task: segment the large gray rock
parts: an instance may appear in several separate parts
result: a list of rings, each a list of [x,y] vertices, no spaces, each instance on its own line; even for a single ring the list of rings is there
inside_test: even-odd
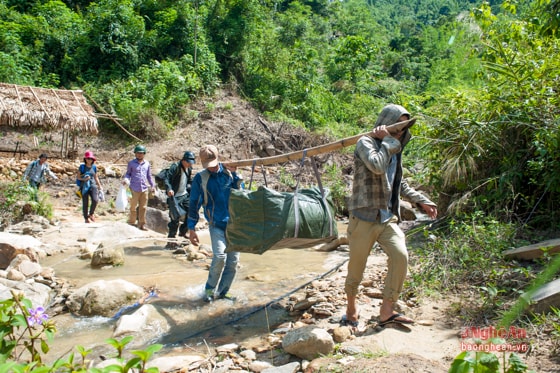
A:
[[[30,300],[34,308],[41,306],[46,308],[50,301],[53,295],[52,289],[46,285],[34,282],[26,283],[28,282],[12,281],[8,279],[0,278],[0,299],[7,299],[12,298],[11,290],[24,294],[24,297]]]
[[[327,355],[333,352],[335,344],[331,335],[325,330],[312,325],[291,330],[285,335],[282,341],[282,346],[285,351],[291,354],[299,357],[303,359],[311,360],[321,355]]]
[[[143,288],[124,280],[120,280],[109,281],[101,280],[93,282],[82,287],[77,290],[68,297],[66,304],[72,313],[82,316],[101,316],[112,317],[123,307],[131,305],[141,299],[145,293]]]
[[[136,239],[140,237],[145,237],[147,232],[140,231],[135,227],[122,222],[112,222],[111,224],[98,227],[87,237],[87,241],[94,245],[102,244],[105,246],[111,246],[126,242],[131,239]]]
[[[293,362],[277,367],[271,367],[263,370],[261,373],[296,373],[300,371],[301,365],[299,362]]]
[[[550,312],[551,308],[560,308],[560,278],[552,281],[541,286],[532,293],[525,293],[521,296],[530,304],[530,311],[537,313],[543,313]]]
[[[17,270],[13,268],[11,268],[7,270],[7,279],[14,281],[25,281],[26,278],[24,274]]]
[[[148,228],[156,232],[163,234],[167,234],[168,230],[167,224],[168,224],[170,220],[168,211],[164,211],[154,208],[148,207],[146,215],[146,224]]]
[[[249,364],[249,368],[251,372],[261,373],[263,371],[269,368],[272,368],[273,366],[271,363],[263,361],[253,361]]]
[[[41,258],[45,257],[46,255],[41,242],[35,238],[31,236],[0,232],[0,269],[6,269],[17,255],[22,254],[27,255],[31,261],[37,262]]]
[[[8,271],[15,270],[23,274],[24,278],[31,278],[40,274],[42,270],[40,263],[32,262],[28,256],[23,254],[18,254],[12,261],[7,269]]]

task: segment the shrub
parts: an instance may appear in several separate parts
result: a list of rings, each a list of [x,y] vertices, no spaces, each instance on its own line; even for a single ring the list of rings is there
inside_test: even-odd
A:
[[[19,181],[11,183],[0,183],[0,225],[6,225],[21,221],[24,215],[31,214],[41,215],[51,220],[53,213],[53,208],[50,202],[48,194],[31,187],[27,182]]]

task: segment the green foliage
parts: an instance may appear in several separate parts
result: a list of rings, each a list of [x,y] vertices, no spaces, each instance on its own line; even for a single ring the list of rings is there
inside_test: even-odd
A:
[[[285,169],[281,168],[280,171],[279,180],[281,184],[288,186],[291,188],[295,188],[295,187],[297,183],[296,178],[295,180],[294,175],[288,172]]]
[[[551,355],[556,356],[560,350],[560,309],[552,306],[550,312],[537,314],[533,313],[532,316],[534,325],[542,330],[546,330],[550,334],[552,343]]]
[[[258,17],[262,11],[259,2],[255,0],[217,0],[213,5],[209,11],[208,17],[206,20],[207,34],[209,38],[209,43],[217,59],[222,67],[222,77],[226,79],[232,76],[239,76],[239,72],[243,62],[242,53],[248,41],[252,37],[254,24],[258,22]]]
[[[141,58],[141,44],[144,38],[145,28],[144,19],[134,10],[134,2],[130,0],[103,0],[99,2],[93,2],[88,6],[84,20],[89,26],[88,30],[81,37],[76,53],[76,59],[80,69],[88,75],[93,74],[101,80],[106,81],[123,78],[136,69],[144,62]]]
[[[0,65],[0,81],[24,84],[31,84],[40,73],[39,65],[40,67],[39,58],[34,53],[35,46],[28,41],[33,38],[28,34],[32,34],[35,27],[33,23],[34,19],[9,8],[2,2],[0,5],[0,54],[2,57]]]
[[[127,360],[123,356],[125,346],[133,339],[129,336],[120,340],[110,339],[106,342],[116,348],[118,363],[102,368],[89,368],[85,358],[92,352],[80,346],[75,347],[81,357],[81,361],[74,360],[74,352],[66,358],[61,358],[50,364],[44,363],[44,357],[49,351],[48,341],[52,340],[56,331],[54,323],[49,320],[42,307],[32,308],[31,301],[22,295],[12,292],[12,298],[0,301],[0,334],[2,338],[0,344],[0,372],[30,372],[37,373],[60,372],[88,372],[95,373],[123,372],[156,373],[160,371],[157,367],[146,368],[147,363],[157,351],[164,347],[160,344],[152,345],[143,350],[134,350],[129,352],[135,356]]]
[[[427,110],[431,117],[446,119],[434,123],[427,135],[435,141],[428,154],[433,175],[441,172],[440,185],[444,193],[452,196],[463,209],[483,209],[491,213],[501,212],[508,218],[535,225],[548,224],[557,217],[556,205],[560,197],[559,185],[560,165],[558,157],[560,149],[558,118],[558,75],[560,64],[556,57],[560,46],[558,38],[541,36],[540,29],[530,20],[526,20],[506,11],[497,16],[493,14],[488,4],[483,4],[473,13],[482,32],[484,69],[482,79],[483,86],[476,90],[462,89],[444,96]],[[516,7],[505,1],[503,8],[513,13]]]
[[[347,186],[345,180],[342,176],[342,171],[337,166],[333,164],[325,169],[323,179],[324,179],[325,187],[329,189],[331,197],[335,207],[335,213],[341,215],[347,213],[346,198],[348,194]]]
[[[125,348],[126,345],[132,341],[132,336],[127,336],[120,340],[121,341],[112,338],[105,341],[107,343],[114,347],[117,351],[117,358],[122,358],[123,356],[123,352]]]
[[[41,76],[40,79],[36,84],[40,86],[46,86],[59,87],[61,82],[64,84],[75,77],[76,62],[74,55],[78,42],[77,36],[81,35],[85,32],[86,26],[84,20],[77,13],[73,12],[61,1],[55,0],[36,5],[33,9],[33,15],[36,21],[42,22],[40,26],[36,24],[34,26],[37,31],[36,39],[41,38],[41,49],[36,51],[37,55],[40,59]],[[35,42],[36,47],[39,44]]]
[[[449,371],[449,373],[470,373],[474,372],[485,373],[521,373],[528,372],[528,365],[521,359],[519,355],[515,353],[511,353],[507,359],[507,364],[506,361],[506,352],[501,353],[504,364],[500,368],[500,361],[494,352],[481,352],[463,351],[455,358]],[[500,344],[504,341],[496,340],[491,340],[487,343],[493,343]]]
[[[0,345],[0,364],[4,364],[10,360],[17,362],[24,362],[41,364],[43,360],[43,355],[50,351],[45,341],[52,338],[56,330],[55,326],[51,321],[47,321],[48,318],[42,307],[32,308],[31,302],[20,294],[17,294],[12,291],[12,298],[0,301],[0,335],[2,338]]]
[[[461,220],[451,220],[446,228],[440,232],[442,236],[419,247],[414,250],[415,255],[411,260],[417,270],[413,271],[412,276],[413,283],[423,283],[423,288],[442,292],[462,290],[466,288],[478,287],[489,300],[495,301],[497,294],[514,294],[527,279],[528,274],[516,270],[514,266],[503,259],[502,252],[514,245],[515,225],[501,223],[494,218],[477,213],[469,217],[464,215]],[[424,234],[429,235],[426,230]]]
[[[190,102],[197,92],[203,89],[205,83],[208,88],[212,87],[211,82],[204,82],[197,74],[197,70],[216,69],[216,64],[207,66],[200,63],[194,68],[191,56],[186,55],[177,61],[169,61],[155,62],[150,65],[139,68],[136,73],[125,80],[111,82],[100,87],[86,86],[86,88],[95,99],[106,107],[111,107],[115,113],[119,114],[130,131],[146,139],[156,139],[162,137],[176,121],[181,113],[184,106]]]
[[[21,221],[25,214],[34,214],[43,216],[50,220],[53,215],[53,207],[50,202],[48,194],[32,187],[28,183],[23,181],[9,183],[0,183],[0,224],[10,224]]]
[[[137,135],[152,134],[160,136],[177,122],[181,108],[188,102],[178,85],[156,74],[146,72],[158,64],[182,64],[188,58],[190,66],[188,74],[181,68],[190,100],[197,95],[212,93],[221,74],[223,80],[234,78],[252,101],[262,110],[275,117],[303,124],[309,129],[328,130],[334,134],[347,134],[356,130],[371,113],[371,108],[396,99],[405,91],[416,90],[428,74],[424,62],[416,62],[421,56],[411,53],[418,45],[407,47],[407,36],[422,37],[423,23],[434,25],[460,9],[452,2],[444,0],[421,2],[413,9],[405,0],[394,3],[385,1],[365,2],[358,0],[343,2],[290,1],[286,3],[231,0],[158,2],[151,0],[105,0],[100,2],[66,2],[54,1],[22,4],[9,8],[5,6],[0,20],[5,26],[0,33],[0,52],[7,56],[0,70],[3,80],[23,84],[73,87],[78,84],[107,109],[123,120],[125,126]],[[397,29],[403,41],[389,57],[388,37]],[[403,74],[399,75],[400,81],[390,80],[392,61],[399,61]],[[422,14],[421,23],[415,23],[414,12]],[[161,81],[165,91],[156,83],[143,84],[153,80]],[[101,127],[110,129],[112,124],[108,122]],[[177,100],[169,98],[177,93]]]
[[[560,270],[560,256],[555,256],[554,258],[536,278],[524,292],[503,316],[501,322],[502,325],[511,325],[514,320],[518,318],[521,314],[527,310],[531,298],[534,293],[543,286],[554,278]]]

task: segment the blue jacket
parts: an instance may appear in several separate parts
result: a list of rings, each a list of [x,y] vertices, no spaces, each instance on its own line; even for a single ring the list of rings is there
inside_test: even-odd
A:
[[[218,171],[214,173],[210,172],[208,177],[206,186],[207,196],[207,202],[204,208],[204,215],[209,224],[222,229],[226,228],[229,217],[229,198],[231,189],[243,189],[244,185],[240,176],[235,172],[229,173],[220,162]],[[209,171],[204,170],[195,174],[191,187],[189,206],[188,225],[188,230],[194,230],[199,218],[199,210],[204,204],[204,190],[202,174]]]

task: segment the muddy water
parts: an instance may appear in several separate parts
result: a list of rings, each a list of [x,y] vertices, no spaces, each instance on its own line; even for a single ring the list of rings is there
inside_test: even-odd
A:
[[[248,341],[271,331],[276,325],[290,319],[285,310],[274,306],[274,303],[317,278],[345,263],[348,254],[336,251],[329,253],[319,252],[313,249],[284,249],[270,250],[261,255],[242,253],[238,272],[231,291],[237,298],[235,302],[220,300],[207,304],[200,300],[207,276],[209,260],[197,262],[186,261],[183,255],[173,255],[171,251],[162,250],[165,242],[160,239],[144,238],[119,243],[125,250],[125,266],[103,270],[92,270],[87,260],[81,260],[74,254],[65,256],[59,255],[47,258],[42,265],[54,268],[57,276],[68,280],[78,287],[97,280],[122,279],[146,288],[152,287],[158,289],[158,295],[149,299],[149,303],[157,306],[160,313],[165,314],[171,326],[171,331],[166,333],[155,330],[141,341],[136,341],[135,349],[151,343],[162,343],[165,347],[163,352],[194,350],[206,353],[209,345]],[[131,305],[130,309],[123,310],[112,318],[97,317],[89,318],[66,315],[56,317],[57,332],[55,340],[51,343],[52,354],[57,357],[64,354],[78,344],[89,349],[111,337],[118,318],[123,314],[132,313],[138,306]],[[201,243],[210,243],[208,235],[200,234]],[[340,226],[339,233],[346,227]]]

